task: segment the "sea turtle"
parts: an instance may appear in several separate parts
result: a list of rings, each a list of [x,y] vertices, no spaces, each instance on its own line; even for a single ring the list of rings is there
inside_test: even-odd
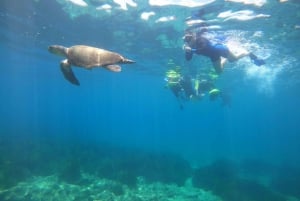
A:
[[[72,46],[68,48],[63,46],[57,45],[52,45],[48,47],[49,52],[68,58],[60,62],[60,68],[63,73],[65,78],[73,84],[80,85],[79,81],[78,81],[73,72],[71,66],[75,66],[82,67],[87,69],[91,69],[97,67],[103,67],[114,72],[120,72],[121,68],[118,64],[131,64],[136,62],[125,58],[117,53],[102,49],[89,46],[82,45],[78,45]]]

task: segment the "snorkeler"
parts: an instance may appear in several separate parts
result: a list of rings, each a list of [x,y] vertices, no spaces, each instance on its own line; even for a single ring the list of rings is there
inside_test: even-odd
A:
[[[200,99],[205,96],[206,92],[209,96],[209,100],[212,101],[214,101],[220,98],[222,102],[222,106],[230,106],[231,104],[231,100],[229,94],[224,92],[219,89],[215,87],[214,82],[211,80],[203,79],[198,81],[197,92],[197,96]]]
[[[230,106],[231,104],[231,100],[229,94],[220,89],[215,86],[215,83],[219,76],[213,71],[209,70],[210,71],[205,70],[201,70],[201,72],[197,74],[195,79],[193,79],[194,87],[196,94],[197,99],[200,100],[207,95],[208,95],[210,101],[214,101],[218,99],[222,100],[222,106]]]
[[[167,81],[167,83],[166,87],[168,87],[172,92],[177,99],[179,103],[180,107],[180,109],[183,109],[183,104],[186,100],[187,101],[195,96],[195,92],[193,86],[192,87],[191,77],[187,75],[182,76],[179,71],[173,70],[168,70],[166,73],[165,81]]]
[[[215,86],[215,82],[219,76],[212,70],[207,69],[209,68],[201,69],[195,76],[191,76],[190,73],[186,72],[182,76],[181,67],[179,66],[175,66],[171,60],[168,64],[172,69],[167,70],[165,75],[166,87],[170,89],[170,90],[176,98],[179,104],[181,110],[184,108],[184,103],[190,100],[200,100],[207,95],[210,101],[214,101],[220,99],[221,99],[223,106],[230,105],[230,97],[222,91]]]
[[[217,43],[215,44],[207,38],[206,39],[205,34],[209,29],[206,23],[202,20],[197,24],[192,27],[187,28],[185,32],[183,39],[185,43],[183,47],[185,53],[185,57],[187,61],[191,60],[194,53],[200,55],[204,56],[209,57],[213,64],[215,70],[219,75],[223,71],[223,67],[226,60],[221,59],[224,58],[230,62],[234,62],[245,56],[249,56],[255,65],[260,66],[265,64],[264,60],[260,59],[252,53],[248,52],[243,52],[237,55],[232,53],[229,49],[225,44]]]

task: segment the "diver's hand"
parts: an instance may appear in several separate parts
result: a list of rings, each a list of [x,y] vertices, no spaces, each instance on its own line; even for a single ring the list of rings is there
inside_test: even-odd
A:
[[[188,53],[192,52],[192,48],[186,45],[184,45],[183,48],[186,53]]]

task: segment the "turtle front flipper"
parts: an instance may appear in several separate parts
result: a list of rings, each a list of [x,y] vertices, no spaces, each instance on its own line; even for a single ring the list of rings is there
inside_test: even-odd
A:
[[[116,72],[121,72],[121,67],[118,65],[108,65],[104,66],[105,68],[111,71]]]
[[[64,60],[60,63],[60,67],[63,74],[65,78],[66,79],[70,82],[75,85],[80,85],[79,81],[78,80],[75,76],[72,70],[71,66],[68,61],[67,59],[65,60]]]

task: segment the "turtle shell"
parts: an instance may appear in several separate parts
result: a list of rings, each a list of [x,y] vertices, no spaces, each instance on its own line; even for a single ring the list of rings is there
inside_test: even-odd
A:
[[[118,54],[113,52],[98,48],[87,46],[81,45],[78,45],[68,48],[67,55],[68,60],[71,65],[82,67],[89,68],[100,66],[105,66],[113,64],[116,64],[122,61],[122,57]]]

